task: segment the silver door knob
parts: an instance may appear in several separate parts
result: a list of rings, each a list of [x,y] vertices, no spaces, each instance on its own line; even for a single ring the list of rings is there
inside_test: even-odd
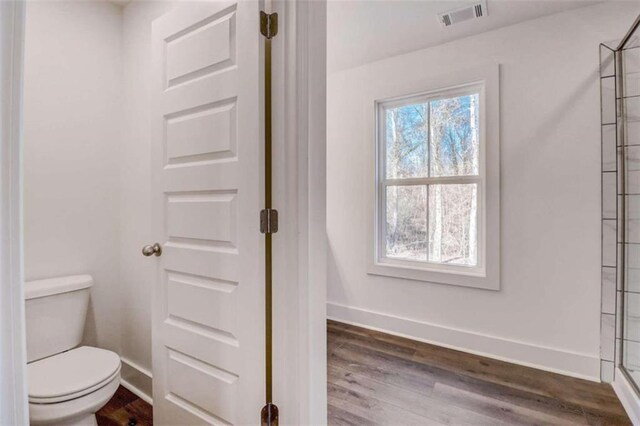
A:
[[[156,243],[152,245],[145,245],[142,249],[142,254],[145,256],[151,256],[155,254],[155,256],[161,256],[162,252],[162,248],[160,244]]]

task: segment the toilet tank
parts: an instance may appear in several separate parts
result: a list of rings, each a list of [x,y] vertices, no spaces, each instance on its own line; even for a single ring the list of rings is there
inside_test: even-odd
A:
[[[82,340],[89,301],[90,289],[93,283],[92,277],[88,275],[77,275],[25,282],[25,306],[26,322],[27,360],[30,362],[63,352],[79,345]]]

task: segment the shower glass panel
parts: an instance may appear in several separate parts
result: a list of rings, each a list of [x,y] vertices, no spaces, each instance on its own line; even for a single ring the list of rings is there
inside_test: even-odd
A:
[[[624,255],[621,260],[623,277],[620,307],[622,311],[622,324],[618,332],[621,337],[621,362],[623,369],[636,387],[640,390],[640,29],[636,24],[625,38],[617,50],[615,63],[616,73],[616,117],[618,140],[622,153],[618,173],[624,178],[618,185],[618,199],[620,214],[619,219],[622,223],[623,234],[619,236],[622,241]]]

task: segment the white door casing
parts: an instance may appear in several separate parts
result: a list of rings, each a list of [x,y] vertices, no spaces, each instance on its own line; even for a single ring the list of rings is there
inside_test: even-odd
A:
[[[0,2],[0,97],[2,101],[0,109],[0,323],[2,323],[2,333],[0,337],[0,425],[23,425],[29,423],[26,360],[26,350],[23,281],[23,219],[22,196],[23,192],[22,173],[22,138],[23,98],[22,94],[23,78],[25,14],[26,5],[23,0],[7,2]]]
[[[152,258],[159,263],[153,298],[153,378],[154,421],[158,424],[257,424],[265,396],[264,325],[264,238],[260,232],[258,217],[264,198],[264,169],[263,52],[259,29],[260,1],[186,2],[153,22],[153,44],[154,78],[152,127],[153,211],[154,232],[163,248],[162,257]]]

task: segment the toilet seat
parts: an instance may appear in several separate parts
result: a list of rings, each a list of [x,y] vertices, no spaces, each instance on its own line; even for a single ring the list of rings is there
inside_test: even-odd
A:
[[[95,413],[104,406],[114,395],[120,384],[120,375],[118,372],[113,379],[102,387],[84,395],[71,400],[54,403],[29,403],[29,423],[33,426],[98,426]]]
[[[30,404],[52,404],[75,399],[93,392],[111,383],[120,372],[120,359],[118,355],[110,351],[93,347],[83,346],[46,358],[28,364],[29,398]]]

